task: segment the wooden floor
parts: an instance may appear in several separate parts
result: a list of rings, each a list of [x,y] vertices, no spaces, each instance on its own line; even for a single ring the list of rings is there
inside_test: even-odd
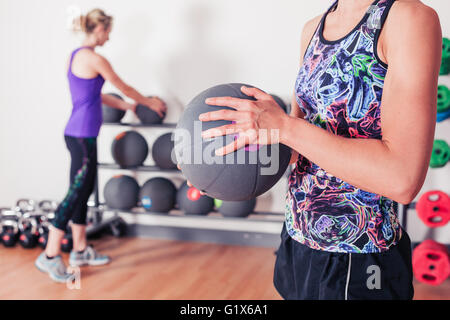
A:
[[[272,280],[275,257],[272,249],[170,241],[129,238],[104,238],[93,242],[96,248],[112,257],[112,262],[109,266],[81,268],[80,289],[70,289],[64,284],[57,284],[50,280],[47,275],[40,272],[32,264],[41,251],[40,249],[26,250],[18,246],[12,249],[0,248],[0,299],[169,299],[173,300],[184,299],[204,300],[205,299],[220,300],[237,299],[264,300],[281,299],[272,284]],[[436,288],[416,283],[416,299],[450,299],[450,280],[442,286]],[[63,254],[66,261],[69,255]]]

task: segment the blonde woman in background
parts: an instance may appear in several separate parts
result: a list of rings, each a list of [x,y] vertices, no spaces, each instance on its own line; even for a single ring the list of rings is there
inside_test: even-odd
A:
[[[137,103],[147,106],[162,117],[166,111],[166,105],[158,98],[147,98],[123,81],[114,71],[111,65],[106,58],[95,52],[96,47],[104,45],[109,39],[113,18],[100,9],[93,9],[85,16],[80,16],[75,25],[86,34],[81,46],[72,52],[68,63],[67,72],[73,107],[71,115],[64,132],[67,147],[71,155],[70,186],[68,192],[56,211],[54,220],[49,232],[48,242],[45,251],[39,256],[35,262],[36,267],[41,271],[49,274],[50,278],[58,282],[65,282],[71,278],[71,274],[67,273],[65,265],[60,254],[60,243],[67,229],[68,221],[72,221],[73,250],[70,254],[69,263],[74,266],[91,265],[103,265],[110,262],[110,258],[100,254],[91,246],[87,244],[86,233],[87,211],[87,201],[93,191],[97,169],[97,138],[102,122],[102,102],[116,109],[135,111]],[[109,95],[103,95],[101,91],[105,81],[109,81],[126,96],[135,102],[129,103]]]

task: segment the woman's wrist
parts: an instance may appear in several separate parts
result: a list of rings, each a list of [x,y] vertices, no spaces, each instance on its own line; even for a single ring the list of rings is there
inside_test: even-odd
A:
[[[298,136],[299,134],[299,127],[302,123],[301,124],[302,119],[288,115],[287,116],[283,118],[283,121],[281,126],[280,127],[279,137],[280,143],[289,146],[291,142],[292,136]],[[295,131],[295,135],[291,134]]]
[[[129,111],[128,110],[135,112],[136,104],[137,103],[130,103],[123,101],[122,104],[121,109],[125,111]]]

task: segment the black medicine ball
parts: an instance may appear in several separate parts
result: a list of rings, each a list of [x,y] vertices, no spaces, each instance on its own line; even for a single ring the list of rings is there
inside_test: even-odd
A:
[[[126,111],[115,108],[110,107],[107,105],[103,103],[102,106],[102,114],[103,122],[106,123],[120,123],[121,119],[125,116]],[[123,100],[123,99],[120,95],[113,93],[108,93],[108,95],[110,95],[120,99]]]
[[[167,213],[175,207],[177,190],[174,184],[170,180],[160,177],[149,179],[142,187],[139,196],[141,202],[141,206],[145,208],[146,211],[152,212],[163,213]]]
[[[113,209],[129,210],[137,206],[139,191],[139,186],[136,180],[129,176],[123,175],[119,175],[110,179],[106,184],[104,188],[104,197],[106,205],[110,208]]]
[[[161,124],[165,116],[161,118],[157,113],[145,105],[139,104],[136,106],[136,110],[135,112],[142,124],[146,124],[150,125],[157,124]]]
[[[152,147],[152,155],[153,159],[158,167],[162,169],[176,169],[177,165],[172,160],[172,154],[174,146],[174,142],[172,140],[172,133],[168,133],[160,136],[154,143]]]
[[[185,181],[177,192],[176,200],[180,210],[184,212],[187,215],[206,215],[212,211],[214,207],[214,199],[204,195],[201,195],[199,190],[194,187],[189,187]]]
[[[123,132],[116,136],[113,142],[111,149],[112,155],[116,163],[120,165],[123,168],[130,168],[140,166],[142,166],[148,155],[148,145],[144,137],[137,132],[133,131],[126,131],[128,132]]]

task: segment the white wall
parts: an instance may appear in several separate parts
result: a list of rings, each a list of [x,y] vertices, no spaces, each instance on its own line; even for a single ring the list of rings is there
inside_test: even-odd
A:
[[[80,38],[67,29],[68,8],[73,6],[81,8],[85,12],[94,7],[101,7],[115,18],[111,40],[99,51],[109,59],[120,76],[143,93],[160,95],[167,100],[170,110],[168,120],[176,120],[185,104],[200,91],[215,84],[230,82],[247,82],[289,99],[298,69],[300,32],[305,22],[324,11],[330,4],[331,0],[310,1],[292,0],[178,0],[156,1],[87,0],[31,1],[0,0],[0,39],[2,46],[0,53],[0,106],[3,114],[0,120],[0,187],[0,206],[10,206],[20,197],[61,199],[65,194],[68,183],[69,156],[64,144],[63,131],[71,110],[65,67],[69,52],[80,44]],[[284,211],[284,180],[269,194],[264,197],[258,206],[259,210]],[[450,165],[443,169],[430,171],[424,190],[438,188],[450,193],[449,173]],[[442,0],[429,0],[425,2],[438,10],[445,34],[450,35],[450,14],[448,1]],[[111,138],[121,128],[103,128],[99,139],[101,160],[110,161],[109,147]],[[410,222],[412,237],[421,241],[426,232],[412,211]],[[438,137],[447,137],[450,132],[450,122],[438,125]],[[441,241],[450,243],[448,228],[439,230],[437,237]],[[113,172],[102,171],[99,178],[102,185]],[[156,135],[144,130],[150,144]],[[152,175],[140,175],[136,178],[142,183]],[[105,91],[115,90],[107,83]],[[442,82],[450,83],[447,78],[442,78]]]

